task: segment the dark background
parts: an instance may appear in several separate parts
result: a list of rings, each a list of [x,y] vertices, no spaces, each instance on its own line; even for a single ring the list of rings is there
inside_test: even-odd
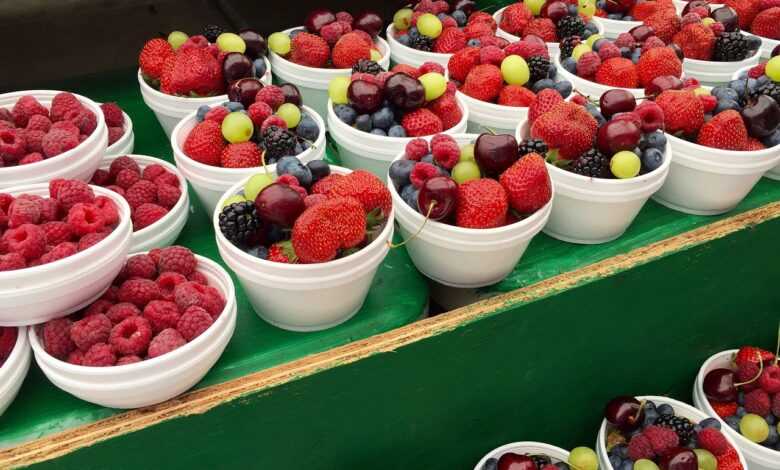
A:
[[[250,26],[265,35],[302,24],[306,13],[317,7],[328,7],[334,11],[345,10],[355,15],[369,6],[389,21],[394,11],[407,2],[400,0],[164,0],[157,1],[125,0],[0,0],[0,28],[3,44],[0,48],[0,92],[30,89],[60,82],[64,80],[137,69],[137,55],[145,41],[157,35],[165,35],[173,30],[181,30],[190,35],[199,34],[206,24],[214,23],[233,31]]]

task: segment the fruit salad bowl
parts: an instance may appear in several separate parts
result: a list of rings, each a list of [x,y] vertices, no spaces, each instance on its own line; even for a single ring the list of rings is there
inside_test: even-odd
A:
[[[99,165],[106,152],[108,139],[107,134],[107,129],[100,106],[88,98],[78,95],[72,95],[88,110],[96,116],[97,125],[90,135],[76,146],[59,154],[35,163],[0,168],[0,188],[47,182],[52,179],[61,178],[78,179],[87,182]],[[0,108],[11,110],[16,102],[21,98],[27,95],[34,97],[46,108],[50,108],[54,97],[63,92],[51,90],[29,90],[9,93],[0,94]]]
[[[741,69],[758,64],[761,57],[761,50],[757,50],[752,56],[740,61],[728,62],[713,61],[685,58],[683,61],[683,74],[688,77],[696,78],[704,85],[712,86],[730,81],[735,73]]]
[[[474,470],[485,470],[487,462],[492,459],[498,459],[503,455],[510,452],[521,455],[544,455],[555,461],[567,463],[570,453],[563,449],[552,445],[539,442],[527,441],[515,442],[504,445],[490,451],[475,465]]]
[[[31,352],[27,336],[27,327],[19,327],[16,334],[16,341],[10,354],[4,362],[0,362],[0,418],[10,405],[16,396],[27,374],[29,368],[31,357]]]
[[[120,138],[115,142],[107,147],[106,152],[106,156],[119,156],[133,153],[135,139],[132,120],[123,110],[122,114],[124,119],[124,124],[123,126],[124,132]]]
[[[201,163],[189,157],[184,151],[184,143],[190,133],[198,123],[196,112],[191,113],[178,124],[171,135],[171,143],[177,168],[180,172],[189,182],[209,215],[217,206],[217,202],[227,189],[237,182],[258,172],[258,167],[246,168],[224,168]],[[317,123],[319,134],[310,147],[297,156],[304,163],[317,159],[322,159],[325,155],[326,148],[325,123],[319,114],[305,104],[301,109]],[[273,171],[274,165],[267,165],[269,171]]]

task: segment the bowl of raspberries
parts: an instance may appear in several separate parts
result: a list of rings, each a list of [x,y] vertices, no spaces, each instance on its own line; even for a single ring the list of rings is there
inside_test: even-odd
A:
[[[386,33],[390,46],[393,62],[407,64],[418,67],[427,62],[435,62],[445,67],[452,54],[466,47],[475,47],[493,45],[503,47],[507,44],[507,40],[496,35],[497,23],[488,13],[478,10],[473,0],[461,0],[453,3],[441,0],[422,0],[412,7],[408,6],[398,10],[394,15],[392,24],[388,26]]]
[[[440,133],[456,134],[466,131],[468,120],[468,109],[463,100],[456,95],[456,86],[454,82],[447,80],[444,67],[434,62],[427,62],[418,68],[399,63],[389,73],[379,70],[374,73],[358,73],[348,77],[337,77],[330,83],[327,121],[330,134],[337,146],[342,163],[347,167],[367,169],[384,179],[390,163],[397,156],[399,148],[415,137],[431,136]]]
[[[27,337],[27,327],[0,327],[0,418],[14,400],[26,376],[30,365],[31,353]]]
[[[130,245],[132,232],[130,209],[124,199],[116,193],[104,188],[90,186],[79,180],[54,179],[48,184],[42,183],[11,188],[0,196],[0,294],[5,301],[0,306],[0,326],[15,326],[35,324],[72,313],[101,295],[121,267]]]
[[[596,449],[599,460],[599,468],[606,470],[620,470],[627,468],[654,470],[660,469],[679,470],[691,469],[724,470],[754,470],[753,466],[748,466],[742,453],[731,436],[725,433],[719,421],[708,416],[690,405],[667,397],[657,396],[618,396],[605,405],[604,416],[598,435]]]
[[[202,379],[218,360],[233,335],[237,312],[234,287],[229,274],[215,262],[193,253],[185,247],[173,246],[128,256],[119,274],[101,297],[70,316],[52,320],[29,330],[29,337],[37,364],[54,385],[83,400],[106,407],[126,409],[153,405],[173,398],[189,389]]]
[[[315,9],[308,14],[303,25],[269,35],[270,60],[276,77],[280,82],[293,84],[300,89],[306,103],[324,116],[327,111],[328,86],[332,78],[347,75],[353,70],[359,69],[361,61],[372,61],[387,69],[390,64],[390,48],[385,40],[378,36],[383,27],[383,21],[378,14],[367,11],[354,16],[346,11],[335,12],[325,9]]]
[[[110,102],[99,105],[103,112],[106,124],[108,128],[108,145],[106,152],[106,156],[115,156],[131,154],[134,148],[134,135],[132,121],[117,103]]]
[[[565,100],[572,94],[572,83],[566,80],[560,80],[555,66],[551,61],[544,42],[530,38],[512,43],[502,50],[496,46],[490,46],[479,48],[466,48],[454,54],[449,60],[448,67],[449,78],[460,83],[457,94],[466,104],[469,110],[468,132],[480,133],[489,128],[497,133],[514,133],[518,123],[526,119],[528,114],[528,108],[535,100],[538,92],[548,88],[556,90]]]
[[[290,84],[265,86],[240,101],[231,101],[199,110],[181,121],[173,133],[171,142],[177,167],[190,183],[208,213],[212,213],[224,192],[238,181],[257,172],[259,168],[266,166],[271,170],[282,157],[295,156],[304,163],[323,158],[326,150],[325,123],[318,113],[303,103],[302,96],[297,87]]]
[[[710,357],[701,367],[694,386],[693,402],[696,407],[719,422],[724,433],[736,442],[748,462],[750,470],[775,470],[780,459],[780,441],[778,425],[780,421],[780,368],[777,363],[776,355],[769,351],[752,346],[744,346],[737,350],[724,351]]]
[[[394,215],[390,193],[381,179],[366,170],[350,170],[315,160],[306,165],[294,157],[288,157],[278,163],[274,172],[263,170],[231,187],[223,196],[213,217],[218,249],[223,260],[236,274],[257,315],[277,327],[293,331],[316,331],[326,329],[347,321],[359,311],[368,293],[376,272],[389,250],[389,242],[392,238]]]
[[[249,85],[271,84],[271,66],[266,57],[268,48],[265,38],[253,30],[244,29],[237,33],[223,31],[218,25],[207,25],[201,34],[190,36],[180,31],[173,31],[165,38],[154,38],[145,43],[139,55],[138,81],[144,102],[154,112],[164,131],[169,136],[178,122],[201,106],[217,104],[226,100],[226,94],[236,93],[239,88]]]
[[[585,9],[589,8],[592,4],[588,1],[573,4],[562,0],[547,2],[517,2],[500,9],[494,14],[494,18],[498,25],[497,35],[513,43],[532,36],[542,39],[546,44],[551,56],[557,55],[559,51],[559,43],[567,37],[577,36],[583,40],[594,34],[604,35],[604,29],[602,25],[592,20],[592,13],[588,16]]]
[[[187,221],[189,213],[189,201],[186,181],[175,166],[161,159],[142,155],[124,155],[117,157],[107,157],[93,176],[91,184],[107,188],[120,194],[127,202],[131,210],[131,218],[134,230],[130,252],[134,253],[172,245],[178,237]]]
[[[499,282],[514,269],[532,239],[546,225],[552,206],[553,188],[543,157],[523,142],[518,143],[512,134],[438,134],[432,137],[413,139],[390,166],[388,176],[400,231],[413,262],[422,273],[439,283],[456,288],[476,288]]]
[[[84,97],[67,92],[43,90],[35,90],[0,94],[0,188],[46,182],[55,178],[72,178],[87,181],[98,166],[106,152],[107,140],[107,128],[101,108],[94,102]]]

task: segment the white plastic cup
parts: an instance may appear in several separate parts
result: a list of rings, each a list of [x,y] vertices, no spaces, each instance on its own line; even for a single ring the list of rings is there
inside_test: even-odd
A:
[[[411,138],[381,136],[362,131],[343,122],[336,115],[331,101],[329,99],[327,116],[329,132],[337,147],[342,164],[349,168],[356,169],[361,168],[370,171],[382,179],[386,177],[390,164],[396,157],[400,149],[404,148]],[[442,133],[452,135],[465,133],[467,129],[469,116],[468,108],[460,95],[455,96],[462,113],[462,118],[457,124]]]
[[[108,136],[103,114],[98,104],[87,98],[80,95],[73,95],[87,108],[95,114],[97,119],[97,126],[90,136],[74,148],[54,157],[46,159],[37,163],[0,168],[0,190],[7,188],[46,182],[57,178],[76,179],[84,181],[89,181],[100,163],[106,152]],[[26,90],[10,93],[0,94],[0,107],[11,109],[18,99],[26,95],[30,95],[36,98],[45,107],[50,108],[53,97],[62,91],[52,90]]]
[[[240,168],[225,168],[208,165],[196,161],[187,156],[183,150],[185,141],[191,130],[199,123],[194,112],[178,123],[171,136],[171,143],[177,168],[189,182],[208,213],[212,213],[217,206],[217,202],[228,188],[232,186],[237,182],[262,171],[262,167]],[[307,106],[302,106],[303,111],[315,120],[319,129],[319,134],[313,146],[296,156],[304,164],[310,161],[324,158],[326,150],[326,134],[325,123],[320,115]],[[268,170],[273,172],[275,165],[267,165]]]
[[[407,64],[414,67],[419,67],[426,62],[434,62],[440,64],[446,69],[449,61],[453,54],[438,53],[418,50],[404,45],[397,41],[395,35],[396,31],[392,22],[386,29],[387,40],[389,44],[390,56],[393,64]]]
[[[676,416],[685,417],[695,424],[709,417],[706,414],[699,410],[685,403],[668,397],[658,396],[639,396],[635,399],[642,401],[653,401],[657,407],[662,404],[671,405],[674,410]],[[614,470],[609,460],[608,453],[606,448],[607,426],[606,420],[602,420],[596,443],[596,452],[599,459],[599,468],[602,470]],[[743,470],[758,470],[751,466],[748,466],[740,449],[728,433],[723,433],[729,444],[735,449],[739,457]]]
[[[534,236],[540,232],[547,222],[553,205],[554,193],[549,202],[526,219],[502,227],[487,229],[469,229],[429,220],[419,234],[412,238],[425,221],[425,217],[417,211],[412,209],[401,197],[387,174],[387,181],[392,197],[400,233],[406,242],[406,248],[415,266],[426,276],[443,285],[459,288],[475,288],[490,285],[502,280],[515,268]],[[473,143],[479,135],[462,134],[453,136],[459,144]],[[404,159],[403,150],[396,160]]]
[[[488,129],[498,134],[512,134],[520,123],[524,122],[527,118],[528,114],[528,107],[518,107],[501,105],[484,101],[471,97],[460,91],[455,92],[459,100],[465,104],[469,112],[469,117],[467,129],[467,133],[480,133],[484,132]]]
[[[559,55],[556,55],[553,59],[555,65],[558,70],[559,77],[572,83],[574,89],[587,96],[594,99],[599,99],[604,92],[618,88],[598,83],[578,76],[566,70],[561,64]],[[645,92],[644,88],[622,88],[629,92],[637,98],[645,97]]]
[[[761,41],[760,54],[761,52],[761,58],[767,59],[771,58],[771,54],[773,50],[776,46],[780,45],[780,40],[772,39],[756,35]],[[745,35],[750,36],[754,35],[746,31],[742,31]]]
[[[118,156],[132,154],[134,147],[134,136],[132,120],[130,118],[127,114],[123,112],[124,120],[124,133],[120,139],[107,147],[106,152],[106,156]]]
[[[556,193],[549,221],[544,229],[545,233],[557,239],[571,243],[586,244],[597,244],[609,242],[621,236],[628,228],[651,195],[660,189],[669,173],[673,153],[671,147],[667,144],[663,162],[660,167],[649,173],[628,179],[611,179],[591,178],[561,169],[553,165],[547,164],[547,169],[554,184]],[[530,126],[526,123],[517,129],[518,142],[530,134]]]
[[[140,68],[137,75],[141,93],[144,102],[154,113],[166,134],[168,138],[177,124],[188,115],[204,105],[212,106],[220,104],[228,100],[227,94],[199,98],[178,96],[166,94],[148,85],[143,78]],[[259,80],[266,85],[271,84],[272,78],[271,65],[266,57],[264,59],[267,67],[266,74]]]
[[[764,178],[765,177],[769,179],[780,181],[780,165],[779,165],[772,168],[764,174]],[[747,71],[754,66],[747,66],[735,72],[733,76],[732,75],[732,80],[736,80],[739,79],[739,75],[743,72],[747,72]],[[762,40],[766,40],[764,37]]]
[[[492,450],[481,459],[474,468],[474,470],[482,470],[488,459],[493,458],[497,459],[507,453],[514,453],[520,455],[528,454],[529,455],[545,455],[553,459],[553,462],[558,461],[566,463],[569,458],[569,452],[565,450],[555,446],[539,442],[526,441],[515,442],[504,445]]]
[[[171,399],[188,390],[201,380],[217,361],[232,337],[235,327],[237,311],[234,286],[228,273],[216,263],[197,254],[198,271],[205,275],[211,285],[221,292],[226,302],[224,309],[211,326],[194,340],[175,350],[158,357],[127,365],[108,367],[93,367],[74,365],[53,357],[46,352],[35,328],[29,328],[29,339],[38,365],[50,381],[59,388],[85,401],[110,408],[128,409],[149,406]]]
[[[715,369],[722,368],[732,369],[733,358],[739,350],[728,350],[713,355],[701,366],[695,382],[693,393],[693,402],[694,406],[710,417],[719,419],[722,431],[729,439],[734,441],[745,458],[748,464],[745,468],[751,470],[780,470],[780,451],[773,450],[751,441],[730,427],[715,411],[710,404],[703,390],[704,379],[709,372]]]
[[[153,224],[140,230],[133,232],[130,253],[148,251],[154,248],[162,248],[172,245],[178,237],[186,224],[189,213],[189,200],[186,180],[176,167],[165,161],[151,156],[130,154],[129,157],[136,161],[142,170],[151,164],[158,164],[177,176],[182,194],[179,199],[166,215]],[[112,156],[104,159],[101,169],[108,170],[112,161],[120,156]]]
[[[713,149],[666,134],[674,156],[668,176],[663,186],[652,198],[659,203],[674,210],[695,215],[715,215],[730,211],[742,201],[766,172],[780,163],[780,146],[757,151],[736,151]]]
[[[281,83],[289,83],[295,85],[301,93],[303,102],[315,110],[322,116],[326,115],[329,97],[328,92],[329,84],[333,78],[343,76],[351,76],[351,69],[316,68],[297,64],[282,57],[272,51],[269,51],[270,63],[272,64],[275,78]],[[375,43],[382,56],[378,64],[387,70],[390,65],[390,47],[384,39],[377,37]],[[283,33],[287,34],[302,27],[288,29]]]
[[[761,55],[760,49],[752,56],[741,61],[727,62],[709,61],[685,58],[683,61],[683,74],[688,77],[696,78],[702,85],[713,86],[729,82],[734,74],[741,69],[747,67],[757,65]]]
[[[91,186],[96,196],[107,196],[115,203],[120,215],[119,223],[112,233],[92,247],[68,257],[48,264],[0,273],[0,326],[15,326],[32,325],[68,315],[84,307],[101,296],[122,268],[131,243],[132,227],[129,205],[119,194],[105,188]],[[6,191],[13,195],[30,194],[49,197],[48,183],[12,187]]]
[[[0,368],[0,418],[16,397],[21,386],[27,374],[29,368],[31,356],[31,352],[27,337],[27,327],[20,327],[17,332],[17,339],[15,345],[5,363]]]
[[[604,37],[611,39],[616,39],[621,33],[628,32],[633,28],[644,23],[641,21],[633,21],[615,20],[603,17],[594,16],[592,19],[599,27],[599,29],[604,31]]]
[[[213,224],[219,253],[226,264],[237,276],[253,308],[260,318],[277,327],[287,330],[304,332],[324,330],[346,322],[359,311],[363,304],[379,267],[389,250],[388,241],[392,240],[394,216],[392,210],[384,228],[374,241],[354,254],[330,262],[309,264],[287,264],[264,260],[251,256],[234,245],[224,237],[219,227],[219,211],[214,211]],[[221,208],[227,198],[242,192],[248,177],[228,189],[218,204]],[[346,174],[351,170],[331,165],[331,173]]]

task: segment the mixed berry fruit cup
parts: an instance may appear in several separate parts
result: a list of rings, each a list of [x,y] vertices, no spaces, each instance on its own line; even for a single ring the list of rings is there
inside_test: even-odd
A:
[[[66,148],[70,148],[58,154],[34,163],[11,166],[0,167],[0,188],[47,182],[56,178],[78,179],[87,182],[99,165],[106,152],[107,144],[107,129],[102,111],[98,104],[80,95],[73,95],[86,110],[94,114],[96,126],[90,135],[73,147],[71,143]],[[50,110],[55,96],[64,92],[49,90],[31,90],[0,94],[0,107],[10,112],[18,101],[25,96],[33,96],[45,109]]]
[[[27,374],[29,368],[31,356],[31,352],[27,337],[27,327],[21,327],[17,328],[11,327],[0,327],[0,418],[10,405],[16,396]],[[8,345],[3,341],[13,338],[15,338],[9,352],[5,349]]]
[[[102,295],[121,268],[130,247],[132,236],[132,227],[129,205],[118,193],[99,187],[90,187],[95,195],[109,198],[119,212],[119,222],[110,234],[82,251],[46,264],[22,269],[0,272],[0,295],[4,300],[0,306],[0,326],[12,326],[31,325],[67,315],[82,308]],[[5,192],[15,196],[26,194],[49,197],[49,184],[36,184],[11,188]]]
[[[735,80],[745,79],[748,75],[751,69],[755,69],[757,66],[748,66],[737,71],[730,79]],[[780,181],[780,165],[775,167],[774,167],[765,173],[764,177],[774,180]],[[775,86],[780,86],[780,83],[772,81]],[[766,67],[766,63],[758,66],[759,67]]]
[[[525,441],[523,442],[514,442],[499,447],[489,452],[475,465],[474,470],[494,470],[498,468],[498,460],[503,454],[512,453],[520,455],[539,456],[545,456],[551,461],[553,465],[560,462],[566,463],[569,458],[569,452],[561,448],[540,442]],[[540,470],[543,468],[537,465],[535,466]]]

